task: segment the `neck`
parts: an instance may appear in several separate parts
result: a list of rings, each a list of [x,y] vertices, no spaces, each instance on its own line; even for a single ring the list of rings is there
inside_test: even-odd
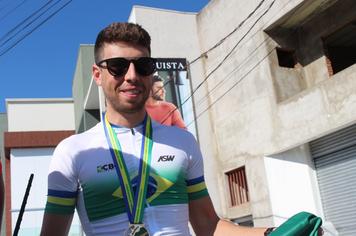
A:
[[[141,123],[144,119],[146,115],[146,112],[144,108],[139,111],[132,113],[125,113],[116,111],[107,107],[107,111],[106,114],[108,121],[112,124],[129,128],[131,128],[135,127]]]

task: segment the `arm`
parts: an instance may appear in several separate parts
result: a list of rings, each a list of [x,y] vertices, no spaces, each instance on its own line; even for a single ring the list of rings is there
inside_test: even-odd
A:
[[[220,220],[216,214],[209,196],[196,200],[191,200],[189,203],[189,215],[191,224],[197,236],[208,236],[212,235],[217,236],[225,236],[229,235],[242,236],[263,236],[266,228],[255,228],[240,226],[226,220]]]
[[[213,205],[209,196],[205,196],[205,197],[197,199],[198,200],[190,200],[189,203],[189,216],[190,222],[197,236],[212,236],[214,232],[219,219],[214,210]]]
[[[173,110],[172,119],[172,125],[177,126],[184,129],[187,129],[185,124],[179,111],[178,108],[175,108],[174,112]]]
[[[41,236],[61,236],[68,235],[75,209],[77,196],[78,182],[76,176],[75,166],[72,157],[69,152],[67,145],[62,141],[56,148],[53,154],[50,166],[49,167],[47,200],[41,230]]]
[[[73,214],[67,215],[62,215],[49,213],[45,213],[44,215],[41,232],[40,236],[63,236],[68,235],[73,216]]]
[[[240,226],[226,220],[220,220],[217,225],[216,230],[214,234],[214,236],[224,236],[228,235],[245,236],[263,236],[265,231],[266,231],[266,228],[256,228]]]

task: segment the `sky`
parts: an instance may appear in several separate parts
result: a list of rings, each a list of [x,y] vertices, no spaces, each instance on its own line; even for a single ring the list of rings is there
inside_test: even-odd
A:
[[[14,98],[72,98],[72,82],[80,44],[94,44],[98,32],[113,21],[127,21],[133,6],[136,5],[190,12],[199,12],[210,0],[138,0],[134,1],[124,0],[18,0],[0,0],[0,113],[6,113],[5,99]],[[58,10],[58,14],[53,14]]]

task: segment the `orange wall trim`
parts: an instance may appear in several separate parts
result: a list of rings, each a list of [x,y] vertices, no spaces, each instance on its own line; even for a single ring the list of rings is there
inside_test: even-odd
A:
[[[73,130],[68,130],[64,131],[38,131],[16,132],[4,132],[4,137],[5,157],[10,160],[10,150],[13,148],[31,148],[56,147],[60,141],[74,134],[76,132]]]

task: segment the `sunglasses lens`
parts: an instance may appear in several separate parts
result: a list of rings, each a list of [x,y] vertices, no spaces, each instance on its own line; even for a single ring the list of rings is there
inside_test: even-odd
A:
[[[127,72],[131,62],[134,63],[135,68],[136,72],[142,76],[147,76],[152,74],[156,71],[155,59],[148,57],[142,57],[134,60],[130,60],[123,58],[118,58],[113,58],[105,60],[105,61],[107,65],[106,66],[110,74],[115,77],[119,77],[124,76]]]
[[[129,67],[130,61],[129,61],[124,58],[113,58],[115,59],[111,59],[107,60],[107,68],[110,74],[116,77],[119,77],[124,75],[127,71]]]
[[[143,57],[134,61],[135,68],[137,72],[138,73],[143,76],[147,76],[153,74],[155,71],[156,70],[155,59],[148,57]]]

